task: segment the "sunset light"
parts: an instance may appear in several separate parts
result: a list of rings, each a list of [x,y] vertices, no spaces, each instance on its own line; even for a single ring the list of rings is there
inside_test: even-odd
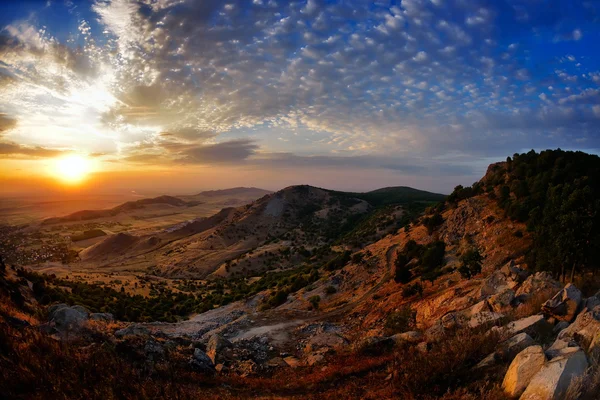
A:
[[[63,157],[57,160],[54,167],[54,171],[53,171],[57,178],[66,183],[73,184],[79,183],[87,177],[91,170],[91,161],[86,157],[79,155],[71,155],[69,156]]]

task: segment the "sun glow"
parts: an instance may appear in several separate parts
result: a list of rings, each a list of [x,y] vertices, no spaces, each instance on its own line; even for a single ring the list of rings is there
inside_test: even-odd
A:
[[[70,156],[63,157],[57,160],[54,166],[53,172],[56,176],[56,177],[65,182],[71,184],[76,184],[84,180],[89,174],[92,168],[92,162],[87,158],[80,155],[68,155]]]

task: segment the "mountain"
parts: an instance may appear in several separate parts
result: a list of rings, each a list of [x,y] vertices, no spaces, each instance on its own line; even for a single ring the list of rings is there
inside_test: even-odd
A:
[[[81,259],[88,263],[115,263],[145,265],[152,263],[153,272],[168,276],[186,276],[205,277],[211,274],[219,276],[246,275],[274,268],[287,268],[311,257],[312,253],[326,247],[358,227],[368,223],[371,231],[383,235],[394,229],[394,224],[376,225],[369,219],[385,205],[396,205],[396,208],[384,209],[384,214],[403,212],[397,209],[415,202],[422,203],[422,209],[434,198],[439,199],[443,196],[408,188],[389,188],[390,200],[383,202],[378,192],[360,193],[346,193],[302,185],[288,187],[275,193],[266,195],[248,205],[235,208],[226,208],[211,217],[198,219],[185,224],[176,226],[156,235],[156,246],[152,248],[134,246],[125,254],[87,249],[80,254]],[[109,237],[94,246],[101,248],[113,238]],[[371,203],[359,197],[370,199]],[[360,245],[355,239],[354,244]]]
[[[272,193],[272,191],[262,189],[253,187],[236,187],[232,188],[219,190],[213,190],[200,192],[195,196],[207,197],[230,196],[238,196],[242,195],[247,196],[252,196],[256,198]]]

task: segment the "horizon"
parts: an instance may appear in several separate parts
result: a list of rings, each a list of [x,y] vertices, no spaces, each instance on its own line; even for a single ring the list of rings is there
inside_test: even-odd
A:
[[[398,185],[448,195],[456,185],[468,186],[482,177],[489,164],[532,149],[558,148],[600,153],[600,56],[595,48],[600,39],[600,5],[596,2],[569,3],[554,0],[542,8],[534,2],[409,0],[388,3],[321,1],[279,2],[275,1],[231,2],[99,0],[93,2],[47,0],[0,4],[0,197],[37,196],[70,197],[111,194],[176,195],[242,186],[276,191],[291,185],[305,184],[336,190],[363,192]]]

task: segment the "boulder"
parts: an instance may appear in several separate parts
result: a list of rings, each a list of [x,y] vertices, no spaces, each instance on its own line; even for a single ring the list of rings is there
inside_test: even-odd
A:
[[[501,312],[511,308],[511,304],[515,298],[515,293],[511,288],[507,288],[492,296],[488,300],[489,305],[494,312]]]
[[[145,337],[150,336],[150,331],[145,327],[141,325],[137,324],[131,324],[125,328],[115,331],[114,335],[118,338],[122,338],[130,336],[138,336]]]
[[[520,286],[516,291],[516,295],[521,301],[525,301],[534,295],[549,298],[558,290],[560,290],[562,286],[559,282],[554,279],[550,273],[545,271],[541,272],[538,272],[528,277]]]
[[[283,359],[287,365],[293,368],[296,368],[302,365],[301,361],[297,358],[292,356],[288,356]]]
[[[49,320],[51,320],[55,311],[62,308],[69,308],[68,304],[60,303],[58,304],[54,304],[49,306],[48,309]]]
[[[50,315],[51,319],[50,321],[60,333],[77,331],[81,329],[89,319],[89,314],[86,309],[80,306],[75,306],[71,307],[65,306],[67,307],[60,307],[53,309]]]
[[[517,354],[510,365],[502,383],[502,387],[506,395],[511,398],[515,398],[521,395],[526,389],[535,375],[539,372],[547,361],[541,346],[537,345],[528,347]]]
[[[500,313],[494,312],[484,311],[479,313],[472,316],[467,325],[471,328],[475,328],[479,327],[483,325],[494,323],[505,317]]]
[[[582,312],[586,312],[595,310],[596,308],[600,307],[600,296],[599,298],[597,294],[586,299],[584,303],[583,304],[583,308]]]
[[[495,365],[498,361],[511,362],[516,356],[519,353],[526,348],[535,345],[535,341],[526,333],[520,333],[503,342],[498,346],[497,350],[489,355],[476,366],[476,368],[483,368]]]
[[[524,332],[533,337],[537,337],[545,335],[552,331],[552,325],[547,322],[542,315],[531,315],[533,316],[526,317],[516,321],[511,322],[504,327],[503,330],[506,334],[515,335],[519,333]]]
[[[511,289],[523,282],[528,278],[529,272],[521,268],[520,268],[512,259],[499,270],[507,277],[507,283]]]
[[[556,334],[560,333],[562,330],[566,329],[570,325],[569,322],[563,321],[559,321],[553,328],[553,333]]]
[[[585,353],[580,349],[576,349],[567,351],[546,363],[534,376],[521,397],[521,400],[559,400],[566,392],[573,379],[580,377],[584,374],[588,366],[588,362]]]
[[[563,354],[564,349],[569,348],[580,348],[574,340],[565,340],[557,338],[549,348],[545,352],[546,356],[550,359],[552,359],[562,354]]]
[[[485,279],[479,291],[479,295],[480,299],[484,299],[488,297],[496,294],[502,291],[507,288],[510,288],[507,276],[499,270],[494,272]]]
[[[192,356],[189,361],[190,366],[194,369],[204,373],[208,373],[210,374],[214,373],[215,368],[213,363],[211,359],[201,350],[196,347]]]
[[[144,353],[146,356],[147,360],[154,362],[164,357],[165,353],[164,347],[159,342],[152,338],[151,338],[144,344]]]
[[[223,363],[227,360],[231,358],[231,351],[230,351],[233,347],[232,343],[228,340],[222,337],[221,335],[216,334],[211,336],[207,344],[206,349],[206,353],[211,360],[212,360],[214,364],[218,364]]]
[[[574,320],[582,302],[582,292],[576,287],[569,283],[553,297],[542,305],[542,312],[547,315],[555,318],[560,321],[565,321],[570,322]]]
[[[490,307],[487,301],[488,300],[483,300],[469,308],[463,311],[463,315],[466,317],[470,318],[470,317],[483,311],[491,311]]]
[[[565,341],[573,340],[579,344],[582,348],[587,350],[591,354],[595,356],[600,354],[600,310],[595,311],[581,312],[570,326],[564,329],[559,333],[558,338]]]
[[[417,343],[423,340],[423,334],[417,331],[407,331],[409,332],[399,333],[391,336],[392,339],[397,345],[403,343]]]
[[[272,368],[282,368],[287,367],[289,366],[282,357],[275,357],[270,359],[266,362],[266,366]]]
[[[114,316],[110,313],[91,313],[89,317],[90,320],[107,322],[114,321]]]
[[[310,353],[315,351],[321,349],[333,350],[348,344],[347,340],[341,336],[335,333],[322,333],[314,336],[309,339],[305,347],[305,352]]]
[[[239,376],[245,377],[256,374],[259,370],[259,366],[252,360],[246,360],[239,362],[236,366],[236,371],[241,375]]]

